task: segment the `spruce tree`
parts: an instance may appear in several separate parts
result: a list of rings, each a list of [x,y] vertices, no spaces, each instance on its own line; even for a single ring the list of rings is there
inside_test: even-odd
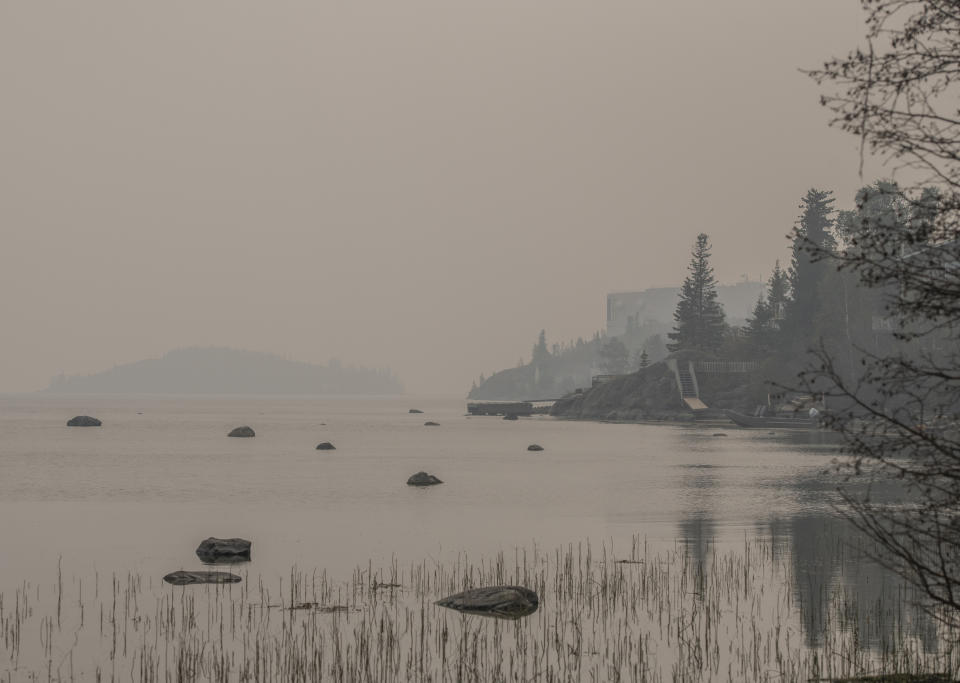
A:
[[[824,276],[826,266],[812,257],[811,251],[820,250],[830,251],[836,246],[831,230],[835,224],[832,191],[810,189],[800,203],[801,214],[793,233],[793,255],[789,277],[793,297],[787,309],[787,322],[798,340],[806,342],[805,335],[810,333],[818,307],[819,286]]]
[[[783,320],[786,314],[786,309],[790,299],[790,287],[788,274],[781,268],[779,260],[777,260],[772,274],[767,284],[767,297],[766,302],[770,310],[771,316],[771,320],[775,326],[779,326],[779,321]]]
[[[531,364],[536,365],[540,365],[551,356],[547,348],[545,330],[541,330],[539,334],[537,343],[533,347],[531,355]]]
[[[697,236],[688,269],[689,273],[683,284],[674,317],[675,321],[674,331],[667,336],[674,342],[668,345],[668,350],[695,349],[709,351],[716,351],[721,347],[726,326],[723,308],[717,300],[717,284],[709,260],[711,247],[707,235],[702,233]]]
[[[758,299],[751,317],[747,319],[746,333],[752,348],[757,351],[764,352],[770,349],[774,314],[774,310],[769,301],[761,294]]]

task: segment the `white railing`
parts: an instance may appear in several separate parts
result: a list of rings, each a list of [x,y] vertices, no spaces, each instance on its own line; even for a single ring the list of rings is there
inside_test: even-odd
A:
[[[759,361],[698,361],[693,364],[696,371],[708,374],[735,373],[748,373],[757,370],[760,366]]]

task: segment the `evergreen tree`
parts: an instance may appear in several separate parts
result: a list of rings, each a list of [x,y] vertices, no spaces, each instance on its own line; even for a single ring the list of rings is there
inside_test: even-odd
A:
[[[801,214],[793,233],[793,255],[789,277],[792,298],[787,311],[787,322],[799,341],[805,342],[817,312],[820,287],[826,269],[825,265],[812,257],[812,250],[820,249],[829,252],[837,246],[831,231],[834,225],[834,199],[831,191],[810,189],[800,203]]]
[[[770,310],[771,320],[774,326],[778,326],[780,321],[784,319],[790,298],[790,286],[788,274],[781,268],[779,260],[777,260],[772,274],[767,284],[767,294],[766,303]]]
[[[639,368],[643,369],[649,366],[649,357],[647,353],[646,347],[643,347],[639,359]]]
[[[536,366],[538,366],[544,362],[550,355],[546,341],[545,330],[541,330],[539,334],[537,343],[533,346],[531,357],[531,363]]]
[[[723,309],[717,299],[717,283],[714,277],[712,268],[709,264],[710,246],[707,234],[700,233],[697,237],[688,268],[689,274],[683,284],[674,317],[675,321],[674,331],[667,336],[674,342],[668,345],[669,350],[693,349],[716,351],[722,346],[726,327]]]
[[[746,331],[750,344],[755,351],[764,352],[770,350],[774,315],[774,310],[769,301],[760,293],[751,318],[748,318]]]
[[[620,339],[614,337],[601,346],[599,353],[601,365],[605,372],[612,374],[623,374],[627,372],[629,365],[629,353],[626,347]]]

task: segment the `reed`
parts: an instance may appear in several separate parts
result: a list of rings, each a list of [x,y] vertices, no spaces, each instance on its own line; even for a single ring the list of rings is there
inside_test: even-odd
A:
[[[58,570],[55,585],[25,582],[0,597],[0,681],[288,682],[311,681],[808,681],[889,672],[960,672],[960,635],[937,623],[933,634],[912,628],[922,614],[903,589],[865,608],[841,584],[827,592],[816,634],[809,632],[791,563],[769,542],[746,542],[738,550],[696,557],[681,545],[655,553],[637,536],[622,555],[611,545],[573,544],[547,552],[535,547],[478,559],[463,555],[445,563],[425,561],[409,565],[359,566],[344,580],[319,569],[294,568],[276,583],[248,574],[240,584],[170,587],[155,577],[134,573],[72,578]],[[462,615],[433,605],[436,599],[471,587],[515,583],[538,591],[542,607],[532,615],[514,622]]]

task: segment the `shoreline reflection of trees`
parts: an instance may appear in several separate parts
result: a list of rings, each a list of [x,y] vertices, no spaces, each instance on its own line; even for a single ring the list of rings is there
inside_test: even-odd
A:
[[[829,629],[855,630],[864,648],[876,651],[890,651],[906,637],[916,638],[927,652],[938,651],[937,623],[928,612],[917,608],[918,596],[915,587],[895,572],[870,559],[877,551],[863,534],[845,520],[826,511],[760,521],[755,526],[757,537],[769,539],[774,556],[789,564],[793,584],[790,588],[796,601],[805,643],[810,648],[821,646]],[[718,532],[716,497],[722,489],[718,470],[711,465],[684,468],[679,490],[689,491],[687,508],[678,524],[678,536],[695,565],[707,566],[714,551]],[[804,508],[823,507],[824,497],[835,493],[835,482],[824,476],[813,474],[769,483],[793,498]],[[903,500],[903,491],[892,483],[883,488],[874,487],[872,494],[876,500]],[[817,451],[820,439],[814,434],[815,443],[810,445]],[[804,434],[794,437],[809,440],[811,435]]]

